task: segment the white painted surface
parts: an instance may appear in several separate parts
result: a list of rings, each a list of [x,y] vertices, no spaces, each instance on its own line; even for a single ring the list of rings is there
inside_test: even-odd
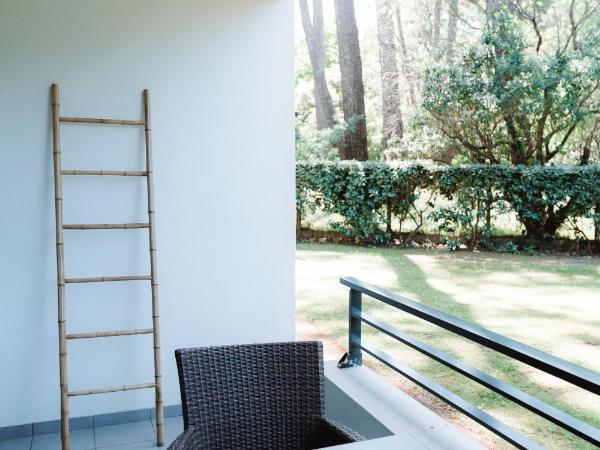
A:
[[[375,419],[395,436],[383,437],[362,443],[350,444],[334,448],[363,449],[392,449],[437,450],[484,450],[481,445],[426,407],[367,368],[361,367],[338,369],[335,361],[326,361],[325,366],[325,375],[328,380],[344,392],[358,408],[356,410],[357,417],[352,417],[353,412],[349,403],[342,417],[331,417],[350,426],[358,432],[368,436],[368,430],[360,429],[360,422],[369,422],[361,418],[367,413],[369,417]]]
[[[165,405],[180,402],[173,350],[182,346],[287,340],[294,338],[293,3],[285,0],[172,1],[156,0],[0,0],[0,265],[0,427],[59,418],[59,392],[50,106],[50,84],[55,81],[61,86],[61,113],[66,116],[88,116],[133,119],[142,117],[141,89],[149,88],[152,96],[159,284],[160,289]],[[152,345],[150,335],[70,342],[69,347],[70,389],[152,381]],[[150,326],[151,320],[147,282],[67,286],[68,330],[74,332]],[[66,231],[66,272],[69,277],[140,274],[148,273],[147,231]],[[78,178],[64,181],[65,223],[146,221],[144,179]],[[65,168],[134,169],[143,167],[143,143],[141,129],[67,124],[61,127]],[[153,406],[153,393],[147,390],[72,399],[72,417]]]
[[[410,450],[429,450],[409,437],[397,436],[389,436],[360,442],[335,446],[331,447],[327,447],[328,449],[345,450],[399,450],[403,449]]]

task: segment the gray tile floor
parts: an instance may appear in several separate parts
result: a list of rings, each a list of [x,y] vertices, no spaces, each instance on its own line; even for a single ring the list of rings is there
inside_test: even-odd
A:
[[[146,421],[134,422],[115,425],[103,426],[87,429],[71,431],[71,450],[143,450],[156,449],[156,426],[154,421]],[[0,450],[61,450],[59,433],[37,435],[30,437],[10,440],[0,441]],[[178,416],[165,419],[165,448],[183,431],[182,417]]]

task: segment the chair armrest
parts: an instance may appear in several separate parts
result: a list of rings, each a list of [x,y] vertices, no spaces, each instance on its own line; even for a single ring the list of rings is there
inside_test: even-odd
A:
[[[208,436],[206,434],[203,430],[195,428],[190,428],[179,435],[169,446],[167,450],[208,450],[210,449]]]
[[[360,434],[340,423],[326,417],[321,417],[321,426],[325,429],[338,436],[342,439],[348,442],[354,442],[363,441],[367,439]]]

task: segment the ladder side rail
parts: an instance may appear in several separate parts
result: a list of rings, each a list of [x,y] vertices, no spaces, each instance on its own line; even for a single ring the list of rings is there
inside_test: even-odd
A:
[[[148,88],[143,91],[144,107],[145,137],[146,160],[147,200],[148,204],[149,244],[151,275],[152,317],[154,333],[153,337],[154,341],[155,396],[156,408],[157,446],[164,446],[164,425],[162,391],[162,375],[161,370],[159,308],[158,299],[158,283],[156,257],[154,197],[153,186],[152,144],[151,123],[150,100]]]
[[[61,167],[59,96],[59,89],[57,84],[53,84],[51,89],[52,105],[53,154],[54,172],[55,207],[56,235],[57,277],[58,301],[59,358],[61,402],[61,434],[62,450],[70,450],[69,416],[68,393],[67,358],[66,325],[65,290],[64,273],[64,251],[63,228],[63,209]]]

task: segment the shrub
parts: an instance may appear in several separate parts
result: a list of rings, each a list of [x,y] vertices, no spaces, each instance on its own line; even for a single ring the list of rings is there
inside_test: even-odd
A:
[[[321,208],[327,212],[341,216],[342,220],[332,224],[332,228],[350,237],[369,242],[382,243],[391,239],[391,217],[404,217],[414,207],[420,191],[433,192],[452,202],[452,206],[434,209],[430,218],[436,221],[439,231],[460,234],[469,246],[489,245],[496,212],[513,211],[525,230],[526,237],[535,240],[553,238],[565,221],[579,217],[598,218],[600,201],[600,165],[570,167],[556,166],[466,165],[454,166],[438,166],[422,163],[406,164],[370,161],[364,163],[343,161],[345,162],[301,162],[296,165],[297,203],[299,208]]]

